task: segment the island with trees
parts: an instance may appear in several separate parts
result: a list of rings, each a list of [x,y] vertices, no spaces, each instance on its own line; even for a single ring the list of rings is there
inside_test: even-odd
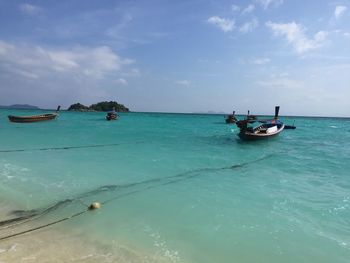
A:
[[[76,103],[71,105],[68,109],[68,111],[111,111],[114,107],[116,112],[129,112],[129,109],[122,104],[120,104],[114,101],[102,101],[104,102],[99,102],[95,104],[89,105],[91,106],[86,106],[80,103]]]

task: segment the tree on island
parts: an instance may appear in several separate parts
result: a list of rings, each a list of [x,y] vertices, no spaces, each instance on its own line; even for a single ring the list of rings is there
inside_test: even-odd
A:
[[[109,111],[113,109],[114,107],[117,112],[129,112],[129,109],[122,104],[120,104],[114,101],[108,101],[110,102],[104,101],[102,102],[98,102],[97,104],[93,104],[89,106],[86,106],[82,104],[78,103],[76,103],[72,105],[68,108],[69,111],[73,110],[74,111]]]
[[[68,109],[68,111],[88,111],[89,109],[89,107],[79,103],[74,103],[76,104],[72,104]]]

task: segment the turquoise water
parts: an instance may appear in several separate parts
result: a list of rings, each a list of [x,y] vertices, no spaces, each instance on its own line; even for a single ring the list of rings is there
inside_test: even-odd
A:
[[[8,114],[34,114],[39,111],[28,111],[0,110],[0,196],[2,207],[28,210],[47,206],[61,200],[71,198],[106,185],[115,186],[83,197],[31,222],[34,225],[41,225],[84,210],[84,205],[94,201],[103,202],[101,210],[86,213],[50,227],[50,231],[58,230],[68,233],[84,233],[84,237],[105,245],[116,241],[144,254],[162,257],[169,262],[198,262],[202,263],[223,262],[350,262],[350,119],[312,118],[285,118],[286,124],[292,124],[294,119],[297,130],[286,130],[276,138],[265,141],[245,143],[238,139],[236,126],[224,124],[224,116],[144,113],[122,113],[119,121],[110,122],[104,121],[104,113],[89,113],[61,112],[59,119],[47,122],[27,124],[10,123],[7,119]],[[7,234],[1,229],[0,236]],[[139,262],[149,262],[144,258]],[[6,150],[25,150],[11,152]]]

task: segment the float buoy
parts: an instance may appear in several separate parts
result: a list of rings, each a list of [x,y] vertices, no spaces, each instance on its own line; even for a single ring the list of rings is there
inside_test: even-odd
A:
[[[90,204],[89,209],[89,210],[93,210],[98,209],[102,206],[101,205],[99,202],[94,202]]]

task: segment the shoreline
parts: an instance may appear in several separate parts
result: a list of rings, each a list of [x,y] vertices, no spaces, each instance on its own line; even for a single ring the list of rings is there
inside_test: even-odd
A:
[[[132,242],[132,238],[127,241],[116,239],[111,240],[95,234],[89,231],[91,226],[86,225],[85,229],[76,229],[75,226],[84,223],[84,219],[78,217],[71,220],[47,227],[28,233],[0,241],[0,262],[33,262],[37,263],[46,262],[95,262],[142,263],[169,263],[180,262],[158,252],[148,251],[146,247],[138,247],[136,242]],[[24,223],[14,227],[0,227],[0,237],[4,237],[8,235],[31,229],[52,221],[51,216],[53,215],[48,214],[42,218]],[[16,204],[12,201],[7,199],[0,200],[0,221],[12,218],[10,213],[18,209],[23,209],[23,206]]]
[[[123,241],[118,240],[106,241],[83,232],[74,230],[71,223],[69,228],[63,224],[45,228],[15,237],[0,241],[0,262],[33,262],[37,263],[46,262],[107,262],[130,263],[164,263],[175,262],[157,254],[153,254],[143,250],[142,248],[136,248],[125,245]],[[5,236],[3,232],[13,233],[15,229],[22,229],[23,225],[12,229],[0,229],[1,236]],[[31,223],[25,223],[25,229],[29,229],[36,225]],[[1,217],[2,215],[4,211],[1,211]]]

